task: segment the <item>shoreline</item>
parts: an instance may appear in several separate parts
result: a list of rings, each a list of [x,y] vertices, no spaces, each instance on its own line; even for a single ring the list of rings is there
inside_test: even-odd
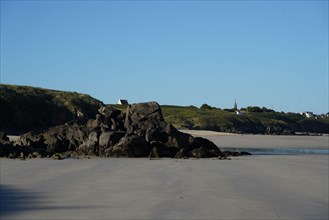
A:
[[[186,133],[199,135],[210,136],[225,136],[244,135],[250,135],[269,136],[302,136],[307,137],[320,136],[324,136],[329,137],[329,134],[327,133],[314,133],[302,132],[298,132],[295,134],[288,135],[284,134],[285,135],[267,134],[263,134],[245,133],[239,133],[221,132],[209,130],[203,130],[185,129],[177,129],[180,131]]]
[[[179,130],[189,134],[195,137],[200,136],[208,139],[212,141],[220,148],[261,148],[299,148],[303,149],[307,148],[314,149],[329,149],[329,136],[312,136],[290,135],[292,136],[284,135],[262,135],[246,134],[242,134],[226,133],[200,130]]]

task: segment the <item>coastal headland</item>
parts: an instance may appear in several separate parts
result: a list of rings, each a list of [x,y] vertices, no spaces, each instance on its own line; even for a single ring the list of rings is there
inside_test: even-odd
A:
[[[155,102],[128,105],[124,112],[109,105],[101,105],[93,117],[87,119],[80,110],[72,111],[68,115],[77,113],[76,118],[66,123],[28,132],[10,140],[4,132],[0,132],[0,171],[0,211],[1,219],[180,219],[328,219],[328,177],[329,153],[313,154],[257,155],[246,156],[249,149],[286,148],[328,150],[328,136],[291,136],[247,135],[197,130],[179,130],[165,121],[159,104]]]

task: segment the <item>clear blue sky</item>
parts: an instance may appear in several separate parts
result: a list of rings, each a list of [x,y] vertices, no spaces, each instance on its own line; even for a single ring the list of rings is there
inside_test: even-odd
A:
[[[114,103],[120,98],[128,99],[129,103],[156,100],[161,104],[188,105],[199,106],[204,103],[221,108],[232,108],[236,98],[239,107],[256,106],[272,107],[276,110],[293,112],[310,111],[317,113],[328,113],[328,1],[267,1],[98,1],[1,1],[1,83],[33,86],[86,93],[106,103]]]

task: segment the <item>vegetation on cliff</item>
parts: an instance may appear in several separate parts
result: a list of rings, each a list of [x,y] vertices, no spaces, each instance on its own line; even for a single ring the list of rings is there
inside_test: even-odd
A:
[[[263,107],[252,106],[240,109],[242,114],[237,114],[235,109],[221,109],[204,104],[200,108],[193,106],[175,106],[165,105],[161,106],[165,121],[174,125],[175,127],[185,129],[197,129],[239,133],[270,134],[292,134],[300,132],[305,133],[329,133],[329,117],[308,118],[298,113],[292,113],[276,112],[270,109]],[[0,129],[10,133],[15,132],[26,132],[32,130],[40,129],[62,124],[73,119],[85,119],[94,118],[97,113],[99,108],[104,105],[102,102],[85,94],[73,92],[67,92],[24,86],[5,85],[0,84]],[[122,111],[126,111],[127,105],[111,105]]]
[[[211,130],[215,131],[241,133],[270,134],[292,134],[300,132],[305,133],[329,133],[329,117],[316,118],[308,118],[298,113],[292,113],[276,112],[267,108],[253,107],[242,108],[243,114],[238,115],[233,109],[224,109],[224,110],[204,104],[199,108],[192,106],[183,107],[181,106],[162,106],[163,115],[167,123],[171,123],[178,128],[191,129]]]
[[[46,128],[52,126],[59,125],[78,117],[83,118],[91,118],[95,116],[99,107],[104,104],[100,101],[88,95],[75,92],[69,92],[24,86],[8,85],[0,84],[0,130],[4,130],[18,132],[24,132],[36,129]]]

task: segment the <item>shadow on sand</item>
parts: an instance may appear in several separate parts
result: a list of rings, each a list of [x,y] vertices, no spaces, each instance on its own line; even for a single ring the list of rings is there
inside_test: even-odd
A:
[[[0,219],[3,219],[3,217],[12,215],[17,214],[22,212],[35,211],[44,211],[55,210],[60,212],[64,210],[70,210],[75,211],[79,209],[83,209],[102,208],[98,206],[51,206],[51,201],[44,195],[38,192],[34,192],[7,185],[0,185]]]

